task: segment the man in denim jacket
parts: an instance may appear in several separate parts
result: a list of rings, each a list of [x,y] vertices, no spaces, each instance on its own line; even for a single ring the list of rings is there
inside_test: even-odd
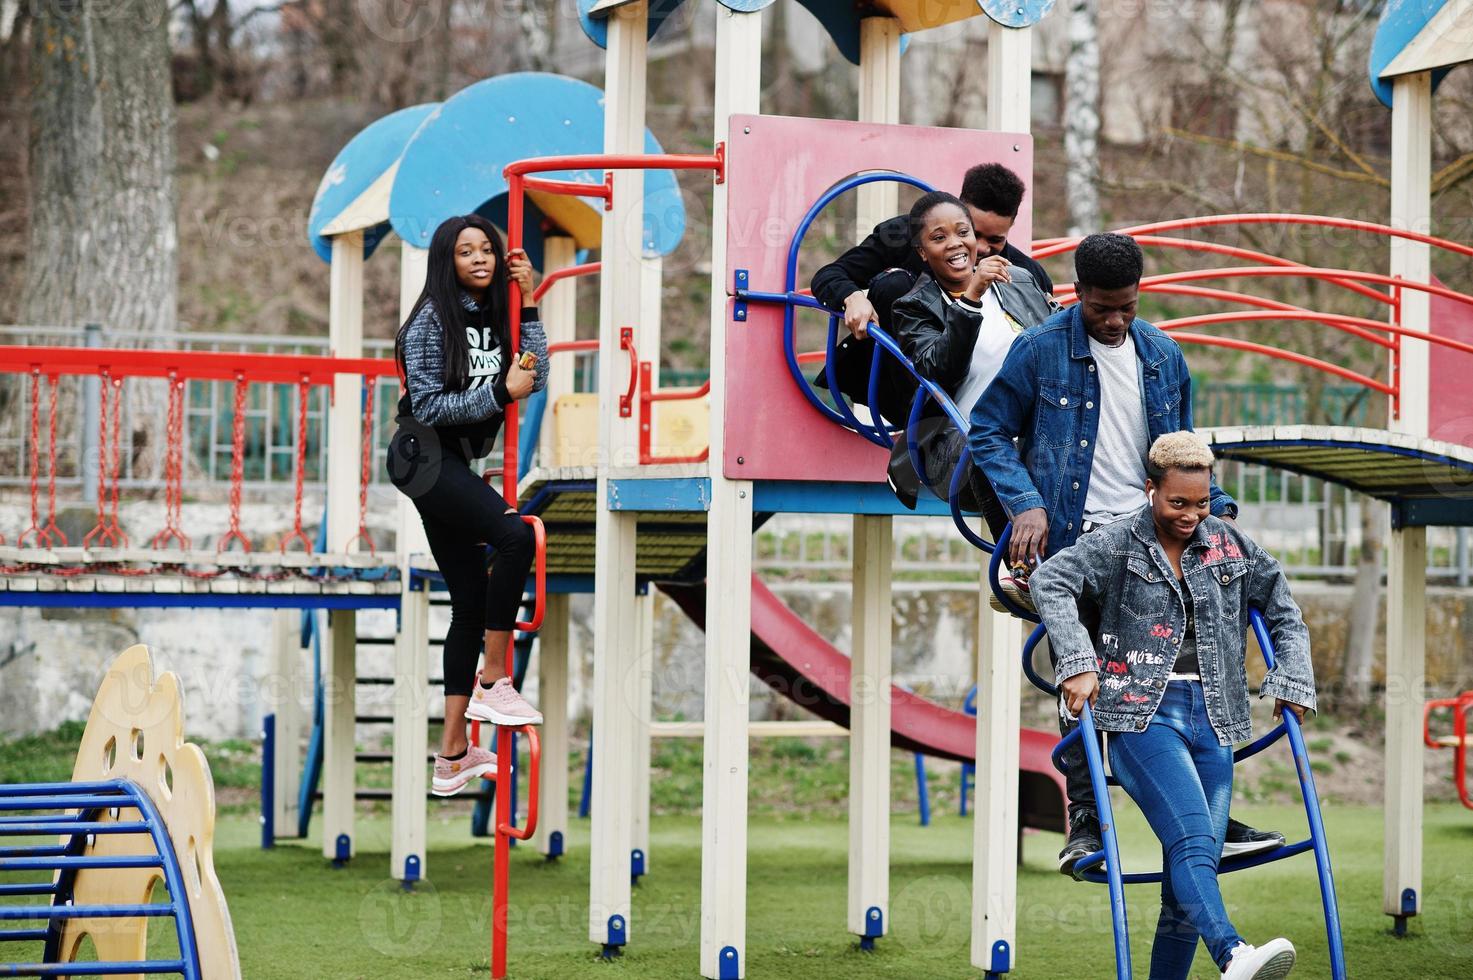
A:
[[[1072,544],[1082,534],[1134,514],[1145,502],[1146,454],[1158,436],[1192,428],[1191,376],[1179,346],[1163,332],[1135,315],[1143,266],[1142,250],[1129,236],[1107,233],[1085,237],[1075,252],[1077,302],[1023,333],[1012,346],[1000,370],[973,407],[968,443],[975,466],[987,475],[1013,523],[1009,560],[1012,565],[1035,563]],[[1072,750],[1064,757],[1070,806],[1070,837],[1060,857],[1060,869],[1067,874],[1079,856],[1099,849],[1098,820],[1082,750]],[[1262,833],[1235,821],[1229,825],[1226,854],[1241,854],[1270,849],[1283,842],[1282,835]],[[1211,515],[1230,520],[1237,516],[1237,504],[1212,481]]]

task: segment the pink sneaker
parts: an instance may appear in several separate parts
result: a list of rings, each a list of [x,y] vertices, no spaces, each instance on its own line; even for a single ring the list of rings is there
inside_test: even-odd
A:
[[[483,721],[498,725],[514,726],[527,725],[541,725],[544,717],[524,699],[512,684],[510,678],[504,677],[494,683],[490,689],[483,687],[478,675],[466,712],[467,719]]]
[[[477,745],[470,745],[465,755],[459,759],[448,760],[437,754],[434,759],[432,785],[433,795],[445,797],[456,795],[477,777],[495,777],[497,769],[497,759],[493,753]]]

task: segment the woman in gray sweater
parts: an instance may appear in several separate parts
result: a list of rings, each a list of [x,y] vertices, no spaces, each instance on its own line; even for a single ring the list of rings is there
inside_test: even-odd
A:
[[[475,214],[449,218],[436,229],[429,248],[425,288],[396,338],[396,356],[405,388],[386,458],[392,483],[412,501],[422,519],[430,547],[451,596],[452,615],[443,650],[446,710],[441,749],[434,760],[432,790],[438,795],[453,796],[477,777],[495,774],[495,755],[467,741],[466,718],[504,725],[540,724],[543,718],[515,689],[501,669],[534,554],[532,533],[516,511],[469,466],[492,450],[507,407],[546,385],[546,338],[534,305],[520,310],[520,352],[512,351],[508,298],[508,278],[515,279],[527,304],[532,297],[532,268],[521,249],[506,255],[498,232],[488,221]],[[495,549],[494,562],[488,575],[485,545]],[[475,668],[484,653],[481,673]]]

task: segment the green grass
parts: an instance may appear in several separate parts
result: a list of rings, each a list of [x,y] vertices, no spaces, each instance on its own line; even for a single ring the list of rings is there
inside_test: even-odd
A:
[[[430,882],[406,896],[387,875],[388,823],[379,816],[359,820],[359,854],[348,869],[333,871],[314,846],[283,845],[268,853],[255,849],[256,826],[236,817],[223,823],[215,860],[232,908],[244,975],[251,978],[472,977],[487,973],[490,848],[468,842],[464,817],[441,816],[431,822]],[[748,976],[827,978],[968,976],[971,822],[949,814],[920,829],[911,814],[896,814],[893,827],[890,934],[873,954],[860,953],[844,930],[846,830],[842,820],[753,818],[750,829],[747,953]],[[650,874],[635,891],[629,952],[615,963],[601,963],[587,939],[587,821],[573,823],[569,855],[550,865],[525,846],[513,852],[510,963],[513,978],[688,977],[696,975],[699,937],[700,827],[693,816],[668,816],[653,820]],[[1395,940],[1381,911],[1380,808],[1344,808],[1327,813],[1352,977],[1467,978],[1473,958],[1473,874],[1463,868],[1473,845],[1473,816],[1459,807],[1427,808],[1424,915],[1413,921],[1410,938]],[[1108,908],[1104,887],[1069,882],[1052,870],[1058,835],[1027,834],[1019,883],[1017,977],[1112,977]],[[1301,950],[1299,977],[1327,977],[1328,965],[1311,860],[1302,857],[1223,878],[1224,895],[1234,921],[1250,941],[1287,933]],[[1154,887],[1129,889],[1136,974],[1144,976],[1156,906]],[[1134,810],[1122,817],[1125,862],[1136,869],[1154,866],[1160,852]],[[1244,807],[1236,814],[1261,826],[1300,828],[1303,815],[1292,807]],[[1205,954],[1199,954],[1194,976],[1217,976]]]
[[[971,820],[955,817],[954,770],[932,766],[933,826],[917,827],[909,757],[895,755],[889,931],[874,953],[861,953],[845,929],[847,764],[842,741],[776,739],[753,742],[747,948],[748,976],[804,978],[948,978],[980,975],[969,966]],[[388,875],[389,821],[385,807],[364,807],[357,820],[357,856],[348,868],[333,871],[314,842],[284,842],[270,852],[258,849],[259,832],[246,793],[257,777],[250,744],[216,743],[208,749],[218,783],[239,799],[219,822],[214,857],[232,912],[244,976],[251,978],[485,977],[488,967],[491,853],[486,841],[471,843],[464,804],[431,805],[428,881],[408,895]],[[567,856],[550,865],[525,846],[512,852],[511,976],[523,980],[619,976],[657,978],[696,976],[700,926],[700,745],[672,738],[656,742],[650,873],[635,891],[628,954],[603,963],[587,939],[588,821],[573,821]],[[1381,808],[1334,806],[1327,813],[1351,976],[1448,978],[1473,976],[1473,815],[1457,806],[1428,805],[1425,822],[1424,909],[1405,940],[1394,940],[1381,909]],[[1104,887],[1072,883],[1052,870],[1061,839],[1056,834],[1026,834],[1017,903],[1016,977],[1113,977],[1108,904]],[[1301,950],[1300,977],[1329,975],[1312,859],[1301,857],[1223,878],[1223,892],[1233,921],[1250,942],[1287,934]],[[0,745],[0,774],[6,780],[66,778],[79,732],[64,730]],[[1302,834],[1303,812],[1263,794],[1235,804],[1234,814],[1258,826]],[[1128,888],[1137,976],[1145,975],[1156,908],[1155,887]],[[1134,870],[1159,866],[1159,847],[1133,807],[1126,805],[1120,819],[1126,865]],[[169,923],[158,922],[150,941],[152,955],[171,956],[175,948]],[[1194,977],[1218,975],[1200,951]],[[5,958],[36,955],[10,947]]]

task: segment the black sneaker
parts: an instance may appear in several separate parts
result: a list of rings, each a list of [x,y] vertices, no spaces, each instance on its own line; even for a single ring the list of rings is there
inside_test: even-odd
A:
[[[1059,872],[1073,877],[1075,864],[1082,858],[1103,850],[1103,846],[1098,819],[1094,813],[1084,812],[1072,818],[1066,844],[1059,856]]]
[[[1284,835],[1275,831],[1261,831],[1230,818],[1228,823],[1223,851],[1223,858],[1239,857],[1266,852],[1282,846],[1287,842]]]

